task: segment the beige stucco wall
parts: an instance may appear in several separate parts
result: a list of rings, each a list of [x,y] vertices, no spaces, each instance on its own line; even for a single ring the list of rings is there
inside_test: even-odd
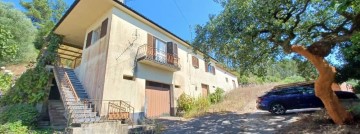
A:
[[[210,63],[216,67],[216,76],[205,71],[205,65],[202,54],[195,54],[192,49],[188,45],[171,35],[147,24],[114,7],[105,12],[101,17],[94,21],[92,25],[87,29],[86,33],[100,26],[103,20],[109,18],[108,27],[108,31],[106,35],[94,44],[85,49],[86,37],[84,38],[83,53],[81,61],[81,65],[76,68],[75,71],[79,79],[88,93],[91,99],[108,100],[122,100],[127,102],[131,105],[135,107],[135,112],[144,112],[145,106],[145,84],[147,80],[168,84],[170,84],[174,92],[174,101],[183,93],[196,97],[201,96],[201,84],[209,85],[210,93],[214,92],[217,87],[223,88],[226,91],[230,91],[233,87],[232,80],[238,81],[235,76],[215,66],[215,60]],[[172,41],[178,45],[178,54],[181,67],[179,71],[173,72],[167,71],[147,64],[135,62],[138,48],[143,45],[147,44],[147,35],[148,33],[166,42]],[[192,56],[199,57],[199,68],[192,67]],[[135,80],[129,80],[123,79],[123,75],[134,76]],[[175,89],[175,84],[181,87]],[[228,82],[224,81],[228,77]]]
[[[103,98],[103,94],[105,77],[105,73],[107,54],[108,47],[109,33],[107,33],[104,37],[100,39],[93,44],[86,48],[86,41],[87,37],[85,37],[83,47],[83,53],[81,61],[81,65],[76,68],[75,71],[79,79],[87,91],[88,94],[91,99],[100,100]],[[94,21],[92,25],[87,29],[86,33],[88,33],[92,30],[96,29],[97,27],[101,26],[101,24],[106,18],[110,19],[108,24],[110,24],[111,18],[111,14],[112,14],[111,10],[106,11],[101,17]],[[108,25],[108,32],[110,28]]]
[[[232,89],[233,83],[230,81],[235,80],[237,84],[236,77],[216,67],[216,75],[206,72],[205,71],[205,65],[203,58],[200,54],[194,54],[192,48],[188,48],[187,45],[175,41],[170,37],[123,12],[116,8],[112,9],[110,36],[109,41],[107,62],[104,88],[103,99],[108,100],[115,100],[120,99],[128,102],[135,107],[135,112],[143,112],[145,104],[145,84],[146,80],[169,84],[174,88],[175,101],[183,92],[184,92],[195,97],[201,96],[201,84],[205,84],[209,85],[210,92],[215,92],[216,87],[220,87],[227,91]],[[161,69],[142,63],[135,63],[137,50],[141,46],[147,44],[147,35],[148,33],[166,42],[172,41],[178,44],[178,54],[180,59],[181,69],[180,71],[172,72]],[[199,58],[199,68],[195,69],[192,65],[191,56],[194,55]],[[134,76],[136,80],[127,80],[123,79],[123,75]],[[229,81],[227,84],[224,77],[228,77]],[[173,87],[178,84],[181,88],[175,88]]]

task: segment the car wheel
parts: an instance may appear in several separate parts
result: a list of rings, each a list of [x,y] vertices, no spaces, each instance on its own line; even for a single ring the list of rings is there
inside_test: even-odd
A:
[[[281,115],[285,114],[286,110],[286,109],[283,105],[276,103],[278,104],[273,104],[271,107],[270,112],[273,114],[277,115]]]

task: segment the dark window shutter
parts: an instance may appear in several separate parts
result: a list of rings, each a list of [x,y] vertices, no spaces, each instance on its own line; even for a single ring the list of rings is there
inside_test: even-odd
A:
[[[107,17],[102,23],[101,27],[101,31],[100,38],[104,37],[107,33],[108,19]]]
[[[173,42],[167,42],[167,53],[169,54],[173,54]]]
[[[90,46],[91,44],[92,37],[93,31],[90,31],[87,35],[86,48]]]
[[[196,65],[195,62],[196,64],[195,60],[195,56],[192,56],[192,63],[193,67],[196,67]]]
[[[178,48],[176,43],[173,43],[173,54],[177,56],[178,54]]]
[[[207,62],[205,62],[205,72],[208,72],[208,68],[209,70]]]
[[[216,67],[212,66],[212,70],[214,75],[217,74],[215,72],[215,68]]]
[[[199,68],[199,59],[195,57],[196,61],[196,67]]]
[[[174,64],[174,60],[173,49],[173,43],[171,42],[167,42],[167,62],[170,64]]]
[[[154,39],[152,35],[148,34],[147,37],[147,56],[149,57],[153,57],[154,55]]]

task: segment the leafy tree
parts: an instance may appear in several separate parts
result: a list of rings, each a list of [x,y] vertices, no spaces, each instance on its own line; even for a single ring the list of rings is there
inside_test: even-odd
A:
[[[350,79],[360,79],[360,71],[359,73],[360,67],[360,32],[359,32],[353,36],[351,40],[352,44],[353,45],[347,45],[342,48],[341,49],[345,61],[345,65],[341,67],[339,67],[337,71],[338,71],[337,80],[338,82],[342,82],[346,81]],[[360,82],[357,84],[360,85]]]
[[[35,36],[36,32],[36,28],[32,25],[31,21],[20,11],[16,9],[12,6],[6,3],[0,2],[0,65],[3,64],[13,63],[20,62],[27,62],[35,59],[37,54],[36,50],[34,48],[33,43]]]
[[[223,5],[224,9],[219,15],[210,17],[210,21],[206,25],[196,27],[197,36],[193,44],[203,51],[210,53],[214,53],[225,60],[230,60],[230,65],[241,68],[240,70],[252,69],[251,66],[255,64],[263,66],[265,61],[269,59],[275,59],[291,53],[296,53],[302,55],[315,67],[319,74],[315,84],[315,90],[316,96],[322,100],[328,113],[335,123],[339,124],[343,124],[348,121],[352,120],[352,116],[340,103],[337,97],[330,88],[335,78],[335,68],[328,63],[325,58],[335,46],[352,45],[350,38],[358,32],[360,28],[360,1],[350,0],[334,0],[328,1],[312,0],[266,0],[216,0]]]
[[[35,46],[39,49],[46,45],[46,51],[44,51],[39,55],[35,67],[32,67],[25,72],[15,83],[15,84],[1,99],[1,104],[3,105],[23,103],[35,104],[39,102],[44,100],[49,92],[46,87],[47,86],[50,75],[49,71],[45,67],[45,65],[52,64],[55,60],[56,56],[56,52],[62,40],[62,37],[51,33],[51,29],[55,26],[56,21],[58,21],[62,15],[66,8],[65,3],[61,0],[55,0],[51,1],[45,0],[34,0],[31,2],[27,2],[21,1],[21,5],[27,10],[26,14],[31,20],[39,31],[37,35],[36,34]]]
[[[67,7],[66,3],[62,0],[33,0],[29,2],[28,2],[21,0],[20,4],[27,10],[25,13],[31,20],[38,29],[39,31],[36,38],[35,42],[35,46],[37,49],[41,49],[46,43],[45,37],[47,36],[55,25],[60,19],[65,11],[66,11]]]
[[[10,41],[13,37],[13,36],[10,31],[7,30],[3,27],[5,26],[0,25],[0,60],[3,61],[9,61],[15,58],[16,55],[19,47],[14,44],[10,43]]]

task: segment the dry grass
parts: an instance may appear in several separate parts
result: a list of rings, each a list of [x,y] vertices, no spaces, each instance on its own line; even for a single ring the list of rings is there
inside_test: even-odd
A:
[[[258,96],[260,96],[271,89],[274,86],[279,84],[273,83],[270,84],[267,84],[254,86],[248,87],[241,87],[237,89],[231,91],[226,94],[223,101],[210,107],[209,112],[232,112],[243,113],[252,112],[256,110],[256,101]]]

